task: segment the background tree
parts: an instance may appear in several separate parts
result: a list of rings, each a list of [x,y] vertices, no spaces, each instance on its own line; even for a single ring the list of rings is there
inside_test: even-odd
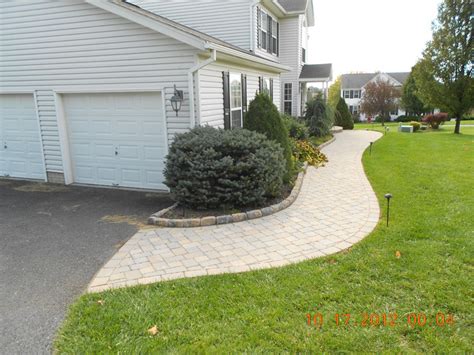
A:
[[[389,81],[379,78],[365,85],[364,92],[361,102],[361,112],[371,116],[380,115],[381,117],[382,125],[389,116],[389,112],[394,110],[396,107],[396,102],[400,95],[399,90],[392,85]]]
[[[335,115],[335,125],[343,127],[343,129],[353,129],[354,127],[354,123],[353,118],[350,112],[344,99],[340,97],[336,106]]]
[[[425,113],[429,112],[434,109],[424,104],[422,100],[418,97],[417,93],[418,89],[416,83],[413,72],[411,72],[403,86],[402,89],[401,99],[400,103],[402,108],[406,111],[406,115],[409,116],[409,114],[419,116]]]
[[[456,123],[454,133],[460,133],[460,121],[463,115],[469,111],[474,105],[474,86],[472,53],[473,49],[472,37],[474,25],[473,8],[470,0],[444,0],[438,10],[437,20],[433,24],[433,38],[427,45],[422,58],[415,66],[413,71],[418,89],[417,94],[424,102],[448,112],[456,118]]]
[[[341,97],[341,76],[338,76],[334,83],[329,87],[328,92],[328,104],[332,109],[336,109],[336,107]]]

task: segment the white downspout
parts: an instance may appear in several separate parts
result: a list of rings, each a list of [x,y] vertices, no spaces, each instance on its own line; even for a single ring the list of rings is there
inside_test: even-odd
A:
[[[212,49],[211,57],[201,63],[199,63],[191,68],[188,72],[188,86],[189,90],[190,108],[190,129],[194,128],[196,125],[194,94],[194,75],[197,71],[210,64],[216,61],[217,57],[217,51],[214,49]],[[199,90],[199,88],[196,89]]]

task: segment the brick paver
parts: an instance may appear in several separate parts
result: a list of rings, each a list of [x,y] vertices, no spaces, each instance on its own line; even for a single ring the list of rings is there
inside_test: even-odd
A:
[[[135,234],[99,272],[89,286],[91,292],[117,287],[149,283],[177,278],[245,271],[279,266],[334,253],[349,247],[369,234],[376,225],[379,218],[379,206],[375,195],[364,173],[361,161],[362,153],[369,143],[381,137],[380,133],[368,131],[346,131],[337,134],[337,140],[323,149],[330,162],[323,168],[308,167],[298,199],[289,208],[272,215],[239,223],[190,228],[161,228],[150,230],[142,230]]]

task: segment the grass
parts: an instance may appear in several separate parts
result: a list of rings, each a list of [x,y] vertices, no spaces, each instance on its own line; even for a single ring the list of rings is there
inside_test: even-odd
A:
[[[363,160],[366,171],[382,206],[386,206],[383,195],[390,191],[393,195],[390,227],[386,228],[383,218],[372,234],[346,252],[280,268],[252,272],[187,279],[84,295],[70,309],[69,314],[56,339],[55,348],[60,353],[217,352],[373,352],[383,351],[464,353],[471,352],[474,341],[474,328],[472,283],[474,247],[474,195],[472,191],[474,164],[474,127],[463,129],[463,135],[451,135],[451,129],[419,134],[400,134],[392,130],[374,145],[371,156],[366,151]],[[394,326],[362,326],[363,313],[379,315],[397,313],[398,317]],[[411,326],[406,322],[410,313],[425,314],[429,322],[424,326]],[[306,314],[323,314],[324,322],[321,328],[306,325]],[[454,316],[454,324],[435,325],[436,312]],[[351,314],[350,325],[335,325],[335,313]],[[146,330],[156,324],[159,333],[151,336]]]

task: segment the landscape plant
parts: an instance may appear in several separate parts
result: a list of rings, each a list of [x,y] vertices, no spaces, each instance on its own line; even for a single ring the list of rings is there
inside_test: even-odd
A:
[[[263,134],[243,129],[229,130],[218,129],[207,126],[197,127],[186,133],[176,135],[168,154],[164,173],[165,177],[165,183],[169,188],[175,199],[183,206],[199,209],[228,208],[254,206],[265,203],[266,198],[280,196],[284,175],[286,171],[283,155],[283,150],[279,144],[266,138]]]
[[[295,173],[295,168],[293,164],[292,155],[288,132],[277,108],[268,94],[265,93],[261,93],[256,95],[255,99],[251,101],[247,112],[244,118],[244,128],[249,130],[258,132],[263,134],[269,139],[278,143],[283,149],[286,170],[283,176],[284,183],[287,183],[291,180]]]
[[[319,97],[314,98],[306,103],[306,107],[305,114],[304,118],[307,126],[308,126],[310,135],[318,137],[329,135],[331,127],[333,126],[333,114],[330,109],[326,104],[324,100],[321,96],[317,96]]]
[[[422,120],[422,122],[429,125],[432,129],[438,129],[440,125],[447,121],[448,117],[447,113],[443,113],[439,113],[429,114],[425,116]]]
[[[400,91],[387,80],[377,78],[377,79],[366,84],[365,87],[364,94],[361,100],[361,112],[362,112],[369,116],[376,116],[380,117],[380,121],[383,126],[385,122],[389,117],[389,113],[396,108],[396,102],[400,95]]]
[[[421,123],[416,121],[411,121],[409,124],[413,127],[413,131],[416,132],[421,129]]]
[[[291,116],[286,114],[282,114],[282,119],[287,130],[290,138],[294,138],[300,140],[307,139],[309,135],[308,128],[303,122]]]
[[[334,117],[335,115],[335,121],[334,125],[342,127],[345,130],[352,130],[354,127],[354,121],[345,101],[344,98],[340,97],[336,106],[335,112]]]
[[[294,140],[293,145],[294,149],[293,150],[293,154],[296,160],[301,163],[308,162],[309,165],[316,166],[323,166],[328,160],[325,154],[324,154],[314,145],[310,142],[306,140]]]

